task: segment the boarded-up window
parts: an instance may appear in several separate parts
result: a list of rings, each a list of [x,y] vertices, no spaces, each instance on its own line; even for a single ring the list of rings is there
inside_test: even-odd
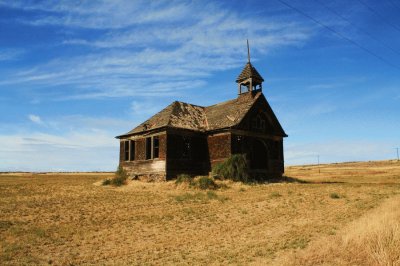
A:
[[[130,141],[130,146],[129,159],[130,161],[134,161],[135,159],[135,141],[131,140]]]
[[[152,139],[153,138],[150,137],[146,138],[146,160],[151,159],[152,157],[152,153],[151,155],[152,149]]]
[[[159,138],[160,137],[157,136],[153,137],[153,158],[159,158]]]
[[[260,114],[258,115],[254,118],[253,117],[252,124],[252,128],[259,131],[264,131],[265,129],[265,120]]]
[[[127,161],[129,160],[129,141],[125,141],[123,142],[124,144],[124,160]]]

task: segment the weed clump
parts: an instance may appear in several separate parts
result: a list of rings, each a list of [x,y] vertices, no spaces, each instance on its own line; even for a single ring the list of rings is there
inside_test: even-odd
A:
[[[178,202],[183,203],[188,202],[207,203],[211,200],[217,200],[221,202],[225,202],[228,198],[224,196],[219,195],[213,191],[207,191],[207,193],[202,192],[192,193],[186,193],[182,195],[175,196],[175,200]]]
[[[189,175],[185,174],[181,174],[179,175],[178,175],[176,180],[175,183],[176,184],[181,184],[185,183],[189,184],[189,185],[193,183],[193,177]]]
[[[334,199],[338,199],[341,198],[339,194],[335,193],[330,193],[330,198]]]
[[[107,179],[102,182],[102,185],[106,185],[121,186],[126,184],[128,177],[128,175],[126,171],[125,171],[120,165],[115,173],[115,176],[111,179]]]
[[[197,188],[203,190],[212,190],[217,189],[219,188],[218,184],[215,183],[214,179],[211,178],[207,176],[201,176],[197,178],[193,178],[192,176],[186,174],[182,174],[177,177],[177,178],[175,182],[176,185],[186,184],[187,185],[191,188]]]
[[[102,184],[103,186],[108,185],[112,184],[111,183],[111,179],[107,179],[103,180]]]
[[[248,163],[245,154],[233,154],[223,162],[218,164],[213,167],[212,172],[219,177],[223,179],[226,179],[234,181],[239,181],[245,183],[249,182],[250,178],[248,170]]]
[[[203,189],[201,190],[216,189],[218,188],[218,186],[212,178],[205,176],[201,176],[197,181],[198,188]]]
[[[270,198],[278,198],[283,196],[278,192],[273,192],[270,194]]]

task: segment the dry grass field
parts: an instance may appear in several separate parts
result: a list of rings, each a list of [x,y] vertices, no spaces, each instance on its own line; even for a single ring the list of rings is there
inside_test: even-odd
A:
[[[393,161],[377,162],[336,164],[315,166],[299,166],[286,168],[286,174],[307,182],[279,183],[248,185],[226,182],[226,188],[213,191],[204,191],[176,186],[174,182],[158,183],[143,183],[132,180],[127,186],[116,188],[99,184],[112,174],[0,174],[0,265],[38,264],[69,265],[165,265],[210,264],[269,265],[400,265],[400,196],[400,163]]]

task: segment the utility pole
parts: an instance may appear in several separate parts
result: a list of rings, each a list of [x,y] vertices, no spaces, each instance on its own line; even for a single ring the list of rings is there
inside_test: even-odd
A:
[[[320,174],[320,157],[321,156],[317,155],[318,165],[318,171]]]
[[[399,161],[399,148],[397,148],[399,147],[395,148],[397,152],[397,161]]]

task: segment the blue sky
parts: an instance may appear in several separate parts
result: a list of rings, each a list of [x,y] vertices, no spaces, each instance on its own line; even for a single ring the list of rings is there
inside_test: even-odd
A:
[[[114,137],[129,130],[173,101],[178,100],[205,106],[237,97],[236,79],[247,59],[246,38],[250,41],[252,61],[265,80],[263,91],[289,136],[285,141],[286,165],[315,163],[319,154],[321,162],[331,162],[390,159],[396,156],[395,147],[400,147],[400,16],[400,2],[393,0],[374,1],[370,0],[338,1],[308,0],[224,1],[0,1],[0,171],[68,171],[115,170],[118,159],[118,141]]]

